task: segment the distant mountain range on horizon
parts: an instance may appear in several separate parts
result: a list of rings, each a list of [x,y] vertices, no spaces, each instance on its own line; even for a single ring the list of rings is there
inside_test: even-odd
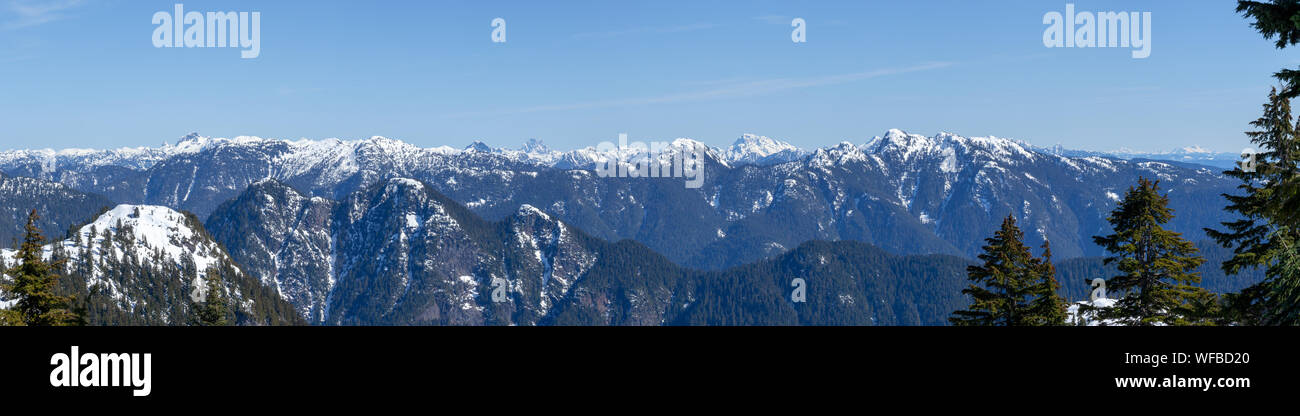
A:
[[[216,138],[190,133],[178,139],[174,144],[165,140],[160,146],[123,147],[110,149],[70,148],[58,150],[46,148],[8,149],[0,152],[0,161],[24,158],[41,158],[57,160],[69,160],[97,158],[106,163],[122,163],[140,168],[168,155],[192,152],[217,143],[230,143],[268,141],[320,146],[330,143],[344,144],[365,141],[389,141],[407,143],[379,135],[359,140],[344,140],[333,138],[319,140],[305,139],[289,140],[248,136],[238,136],[234,138]],[[988,138],[1014,141],[1026,147],[1066,156],[1105,156],[1126,159],[1141,159],[1198,164],[1229,169],[1241,160],[1241,151],[1231,152],[1211,150],[1196,144],[1163,151],[1139,151],[1127,147],[1106,151],[1068,148],[1061,145],[1040,146],[1021,140],[989,136]],[[725,148],[714,147],[689,138],[676,138],[668,142],[686,141],[703,145],[725,157],[721,159],[733,164],[772,163],[792,160],[815,152],[781,140],[757,134],[744,133]],[[595,152],[595,145],[564,151],[551,149],[542,139],[530,138],[515,148],[493,147],[481,141],[473,140],[463,148],[441,145],[424,149],[447,154],[470,152],[498,153],[518,159],[546,163],[555,163],[567,157],[582,160]],[[949,136],[954,134],[942,131],[932,137]],[[897,132],[907,133],[897,129],[890,129],[885,135]],[[880,139],[884,136],[874,136],[868,142]]]
[[[156,205],[190,211],[204,219],[251,184],[271,178],[311,195],[335,200],[392,177],[422,180],[491,221],[503,218],[523,204],[533,205],[606,240],[638,239],[680,263],[698,267],[721,267],[761,258],[811,239],[866,241],[899,253],[976,254],[982,237],[1007,213],[1015,213],[1033,230],[1031,241],[1051,239],[1059,256],[1073,257],[1099,254],[1089,237],[1106,230],[1108,210],[1140,175],[1163,180],[1179,214],[1172,227],[1191,234],[1229,219],[1219,208],[1204,204],[1234,190],[1236,182],[1221,174],[1222,168],[1184,162],[1123,158],[1030,146],[1022,141],[993,137],[967,137],[946,133],[930,137],[893,129],[862,144],[844,143],[810,151],[764,136],[744,135],[727,149],[706,148],[706,185],[700,190],[684,190],[681,181],[598,177],[591,171],[606,155],[593,147],[561,152],[534,140],[520,150],[496,149],[477,142],[461,150],[448,147],[422,148],[380,136],[362,140],[289,141],[251,137],[228,139],[190,135],[176,145],[116,150],[17,150],[0,152],[0,171],[11,176],[41,179],[122,203]],[[674,152],[703,145],[691,139],[676,139],[667,150]],[[671,243],[669,232],[689,234],[690,244]],[[630,157],[640,151],[624,149],[618,157]]]
[[[192,135],[173,146],[111,150],[23,150],[0,152],[0,197],[11,209],[0,214],[2,235],[20,236],[28,208],[42,209],[41,227],[64,255],[83,254],[80,290],[92,294],[104,320],[131,323],[173,323],[187,317],[157,304],[174,306],[194,290],[199,270],[178,258],[218,258],[230,292],[247,301],[238,310],[243,323],[306,322],[325,324],[479,324],[850,323],[942,324],[945,315],[966,302],[959,294],[965,267],[1007,214],[1015,217],[1031,247],[1050,241],[1061,271],[1063,292],[1075,300],[1088,289],[1083,280],[1108,273],[1092,237],[1110,232],[1106,217],[1139,177],[1158,178],[1176,216],[1167,226],[1197,243],[1211,260],[1201,270],[1215,290],[1237,290],[1259,279],[1257,273],[1225,277],[1216,266],[1226,253],[1208,241],[1202,230],[1235,218],[1222,210],[1224,193],[1233,193],[1238,182],[1215,167],[1190,162],[1135,159],[1035,147],[1012,139],[941,134],[926,136],[891,130],[864,143],[805,150],[771,138],[745,134],[729,148],[705,148],[704,186],[688,189],[681,178],[601,178],[591,169],[604,156],[594,148],[557,152],[534,140],[519,149],[496,149],[477,142],[465,148],[422,148],[392,139],[289,141],[248,137],[217,139]],[[790,278],[817,275],[816,309],[784,304]],[[490,296],[500,284],[507,284],[511,305],[497,305]],[[147,221],[154,232],[139,234],[138,216],[152,213],[165,220]],[[159,288],[157,278],[179,270],[189,276]],[[678,138],[666,150],[678,152],[702,143]],[[149,267],[150,263],[187,250],[199,250]],[[111,228],[113,238],[96,236]]]

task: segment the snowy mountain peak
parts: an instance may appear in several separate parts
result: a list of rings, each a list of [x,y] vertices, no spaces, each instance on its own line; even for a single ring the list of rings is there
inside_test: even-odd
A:
[[[940,135],[932,138],[917,134],[910,134],[898,129],[890,129],[884,135],[873,138],[865,147],[873,154],[890,153],[896,153],[904,160],[908,160],[915,154],[937,149],[940,142]]]
[[[482,141],[476,140],[469,145],[465,148],[465,151],[483,153],[492,153],[493,149]]]
[[[687,138],[676,138],[670,143],[670,147],[676,148],[689,149],[697,148],[710,149],[707,145],[702,142],[693,139]]]
[[[662,160],[682,152],[700,151],[702,156],[708,157],[717,160],[722,160],[717,149],[711,147],[700,141],[688,138],[677,138],[669,142],[666,148],[659,149],[655,148],[653,144],[647,143],[645,147],[640,147],[632,146],[618,150],[621,158],[626,161],[635,160],[635,157],[646,155],[658,151],[655,155]]]
[[[133,237],[136,257],[143,264],[149,260],[149,255],[159,252],[178,265],[191,258],[200,276],[225,256],[215,243],[204,236],[196,219],[166,207],[143,205],[120,205],[98,217],[94,222],[81,228],[78,239],[87,247],[99,250],[104,237],[103,233],[107,230],[116,236],[127,232]],[[64,241],[65,247],[75,246],[75,241]],[[120,258],[124,252],[113,253]],[[93,229],[99,235],[90,235]],[[126,251],[119,246],[118,250]]]
[[[276,139],[268,139],[256,136],[237,136],[233,138],[216,138],[201,136],[195,133],[186,136],[175,146],[166,147],[162,149],[168,156],[180,154],[196,154],[210,149],[228,146],[253,146],[264,145],[270,143],[288,143],[284,141]]]
[[[410,147],[412,146],[400,140],[390,138],[383,136],[372,136],[362,141],[365,144],[373,146],[378,146],[387,148],[400,147]],[[336,141],[334,143],[341,144],[344,142]]]
[[[891,128],[885,133],[884,137],[890,139],[902,139],[907,138],[910,134],[900,129],[895,128]]]
[[[526,153],[547,154],[551,153],[551,149],[544,144],[541,139],[531,138],[519,149]]]
[[[745,133],[739,138],[733,142],[732,147],[756,147],[760,148],[765,147],[778,147],[782,145],[788,145],[787,143],[781,142],[768,137],[749,133]]]
[[[980,151],[991,157],[998,159],[1018,158],[1031,159],[1035,159],[1035,153],[1029,150],[1030,146],[1026,143],[1018,140],[995,137],[996,136],[962,138],[959,136],[954,136],[959,138],[960,142],[965,145],[976,147]]]
[[[1209,154],[1214,152],[1208,149],[1202,147],[1198,145],[1193,145],[1188,147],[1184,147],[1175,151],[1176,152],[1181,151],[1181,153],[1185,153],[1190,154],[1196,153]]]
[[[190,133],[179,140],[176,145],[167,150],[177,153],[194,153],[199,151],[213,141],[212,139],[198,134],[199,133]]]
[[[933,137],[940,141],[948,141],[960,139],[963,137],[959,135],[954,133],[944,131],[940,131]]]
[[[188,134],[179,138],[178,143],[197,141],[204,137],[197,132],[192,132]]]
[[[928,137],[922,135],[909,133],[900,129],[889,129],[881,136],[876,136],[871,142],[880,145],[886,145],[891,143],[898,144],[904,144],[919,140],[928,140]]]
[[[891,129],[883,136],[877,136],[864,146],[872,154],[898,157],[905,161],[924,155],[938,154],[948,158],[959,153],[974,153],[987,158],[1000,161],[1009,161],[1016,158],[1031,159],[1035,157],[1033,152],[1027,149],[1028,144],[1016,140],[991,136],[985,137],[965,137],[951,132],[940,132],[932,137],[909,133],[896,129]]]
[[[808,162],[811,166],[827,167],[844,164],[848,162],[862,162],[868,159],[862,148],[847,141],[843,141],[835,146],[817,149],[812,155]]]
[[[262,315],[269,310],[291,311],[292,305],[277,297],[278,287],[266,289],[234,263],[226,249],[209,234],[194,215],[160,206],[146,205],[119,205],[100,214],[90,223],[73,232],[70,238],[44,245],[42,255],[47,261],[58,257],[63,264],[55,270],[61,277],[77,282],[79,299],[89,303],[87,318],[93,324],[134,325],[176,325],[189,323],[196,319],[192,302],[202,302],[209,289],[204,279],[214,276],[234,311],[234,323],[265,325],[289,324],[300,319],[291,312],[273,312],[274,316]],[[0,254],[11,265],[16,252],[4,249]],[[277,305],[264,308],[268,301]]]
[[[415,154],[425,150],[400,140],[379,136],[373,136],[365,140],[356,143],[355,146],[347,146],[346,142],[342,143],[344,146],[335,145],[335,147],[341,147],[346,150],[350,147],[355,147],[357,152],[374,152],[386,155],[394,155]]]
[[[88,259],[88,268],[92,270],[88,284],[103,284],[115,298],[121,294],[117,285],[104,277],[104,270],[111,264],[132,263],[143,266],[162,266],[161,261],[179,270],[194,273],[194,287],[201,287],[200,281],[214,268],[229,260],[228,254],[203,231],[197,218],[165,207],[145,205],[120,205],[96,217],[94,222],[80,228],[76,235],[66,240],[45,246],[43,256],[50,259],[56,246],[66,255],[74,255],[81,259]],[[17,252],[5,249],[0,255],[7,259],[13,258]]]
[[[791,144],[764,136],[749,134],[744,134],[729,147],[724,154],[727,161],[737,163],[784,162],[802,157],[806,152]]]

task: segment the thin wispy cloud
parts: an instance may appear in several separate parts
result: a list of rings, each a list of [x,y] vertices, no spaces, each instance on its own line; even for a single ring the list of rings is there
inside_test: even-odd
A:
[[[718,27],[718,24],[710,23],[695,23],[686,25],[655,27],[640,27],[616,31],[598,32],[586,32],[574,34],[573,37],[581,39],[598,38],[605,38],[643,34],[654,34],[677,33],[690,32],[711,29]]]
[[[16,56],[0,59],[0,63],[14,63],[32,60],[34,57],[30,55],[19,55],[21,56]]]
[[[324,89],[319,87],[298,87],[282,86],[284,85],[278,87],[274,90],[276,94],[283,97],[296,96],[315,93],[324,91]]]
[[[772,24],[789,24],[793,18],[788,16],[780,15],[776,15],[766,15],[756,16],[752,19],[765,23]]]
[[[721,85],[736,84],[755,80],[756,77],[749,76],[745,77],[732,77],[720,79],[690,80],[680,82],[679,84],[683,86],[699,88],[700,87],[716,86]]]
[[[689,102],[716,99],[725,99],[749,97],[805,88],[842,84],[892,75],[897,75],[945,68],[955,65],[950,62],[934,62],[910,67],[890,68],[861,72],[804,78],[779,78],[737,83],[710,89],[650,97],[603,100],[578,103],[547,105],[499,111],[453,113],[444,115],[445,118],[461,118],[479,116],[488,116],[591,109]]]
[[[70,17],[70,11],[85,4],[86,0],[9,0],[2,9],[3,13],[0,17],[0,28],[11,30],[36,26]]]

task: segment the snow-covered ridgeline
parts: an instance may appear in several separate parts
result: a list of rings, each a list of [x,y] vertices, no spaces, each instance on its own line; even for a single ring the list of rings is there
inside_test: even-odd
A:
[[[209,270],[229,258],[215,242],[202,236],[199,231],[192,227],[184,214],[165,207],[141,205],[120,205],[101,215],[93,222],[80,228],[77,235],[72,238],[45,245],[42,256],[49,260],[56,246],[60,248],[66,256],[77,258],[84,252],[88,254],[92,273],[86,285],[101,284],[116,298],[122,295],[115,282],[104,278],[104,272],[101,268],[107,258],[120,262],[132,261],[145,266],[158,266],[157,260],[165,261],[179,268],[188,261],[192,261],[196,272],[195,287],[202,287],[199,283]],[[16,264],[17,251],[7,249],[0,251],[0,257],[9,265]],[[112,234],[112,239],[105,243],[106,232]],[[130,241],[132,246],[123,246],[122,241]],[[129,233],[124,239],[121,233]]]
[[[379,136],[358,140],[288,140],[243,136],[232,138],[213,138],[190,134],[174,145],[106,150],[72,149],[13,150],[0,152],[0,170],[38,170],[48,175],[63,169],[86,173],[103,166],[117,166],[140,170],[149,168],[167,159],[229,146],[266,149],[274,158],[270,164],[277,177],[291,177],[314,172],[324,184],[355,173],[368,161],[386,160],[397,166],[421,166],[457,159],[481,161],[495,159],[527,165],[568,169],[588,169],[610,155],[597,145],[566,151],[554,151],[535,138],[517,149],[494,148],[477,141],[462,149],[445,146],[423,148],[397,140]],[[778,164],[822,155],[834,155],[835,159],[864,160],[885,157],[908,161],[936,155],[944,156],[943,170],[949,174],[958,170],[957,157],[962,155],[1011,164],[1043,158],[1057,158],[1061,163],[1081,168],[1104,168],[1114,159],[1145,157],[1150,159],[1198,162],[1217,161],[1223,155],[1198,148],[1190,148],[1164,155],[1086,152],[1036,147],[1019,140],[995,137],[967,137],[945,132],[927,136],[891,129],[882,136],[877,136],[860,145],[848,142],[808,151],[780,140],[753,134],[744,134],[726,148],[710,147],[696,140],[681,138],[670,141],[661,156],[689,149],[704,148],[710,158],[728,166]],[[634,160],[647,152],[637,148],[619,148],[614,155],[622,160]]]

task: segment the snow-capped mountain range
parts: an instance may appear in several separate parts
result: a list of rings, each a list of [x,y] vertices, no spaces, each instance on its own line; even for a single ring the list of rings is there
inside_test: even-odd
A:
[[[1172,150],[1167,152],[1139,152],[1126,149],[1110,152],[1110,154],[1127,159],[1138,159],[1161,160],[1213,166],[1227,170],[1235,168],[1238,162],[1242,161],[1242,152],[1220,152],[1207,149],[1197,146],[1191,146]]]
[[[323,140],[288,140],[243,136],[232,138],[212,138],[193,133],[182,137],[175,145],[165,142],[162,146],[97,150],[93,149],[17,149],[0,152],[0,170],[11,171],[21,166],[27,172],[36,174],[62,171],[85,172],[108,166],[140,170],[149,169],[160,162],[177,156],[192,155],[215,148],[231,146],[284,147],[284,152],[275,161],[284,176],[321,167],[324,162],[333,162],[338,172],[346,173],[355,171],[356,158],[375,151],[391,155],[405,152],[411,159],[422,159],[434,155],[449,157],[473,153],[498,155],[508,160],[539,166],[567,168],[589,168],[606,156],[594,146],[567,151],[553,150],[537,139],[530,139],[517,149],[494,148],[478,140],[461,149],[448,146],[422,148],[397,140],[379,136],[358,140],[327,139]],[[679,138],[671,141],[671,148],[703,147],[710,150],[715,159],[731,166],[781,163],[799,159],[815,151],[806,150],[777,139],[746,133],[725,148],[711,147],[693,139]],[[992,143],[1015,143],[1020,147],[1059,155],[1077,157],[1095,156],[1195,163],[1218,167],[1230,167],[1241,158],[1240,152],[1217,152],[1195,145],[1164,152],[1143,152],[1125,148],[1107,152],[1067,149],[1059,146],[1039,147],[1018,140],[993,137],[979,138],[971,138]],[[902,134],[914,136],[892,128],[883,136],[877,136],[867,141],[868,148],[886,137]],[[944,131],[927,138],[932,143],[959,136]],[[642,152],[624,149],[620,157],[632,157]],[[917,144],[924,147],[925,140]]]
[[[1211,150],[1196,145],[1184,147],[1162,152],[1145,152],[1124,148],[1107,152],[1102,152],[1066,149],[1058,145],[1048,148],[1036,148],[1039,150],[1048,153],[1072,157],[1087,157],[1091,156],[1119,158],[1129,160],[1149,160],[1174,162],[1188,164],[1209,166],[1220,169],[1229,170],[1236,168],[1243,159],[1242,151],[1236,152],[1224,152]]]
[[[175,145],[110,151],[10,151],[0,153],[0,171],[12,186],[0,186],[0,199],[47,209],[85,201],[114,201],[148,209],[150,218],[187,217],[188,228],[229,250],[222,269],[250,293],[263,289],[303,320],[333,324],[531,324],[603,317],[604,322],[657,323],[690,315],[673,298],[697,294],[671,281],[590,281],[593,269],[606,274],[628,265],[677,270],[657,262],[717,271],[780,257],[812,240],[865,242],[902,255],[948,254],[971,258],[1006,215],[1014,215],[1032,246],[1049,240],[1058,259],[1100,255],[1091,237],[1109,231],[1105,218],[1140,175],[1159,179],[1177,216],[1168,226],[1193,240],[1204,239],[1201,229],[1230,219],[1216,202],[1237,184],[1213,167],[1044,149],[1011,139],[939,133],[930,137],[891,129],[879,137],[806,151],[766,136],[744,135],[727,148],[708,148],[693,139],[673,139],[668,153],[704,148],[706,180],[700,189],[686,189],[681,178],[601,178],[590,169],[605,156],[594,147],[557,152],[534,140],[517,149],[497,149],[478,142],[464,148],[422,148],[389,138],[290,141],[249,137],[218,139],[191,135]],[[133,223],[114,209],[98,220],[76,211],[59,212],[46,234],[57,235],[69,225],[88,222],[131,229],[132,240],[150,242],[144,246],[108,240],[126,250],[149,251],[173,264],[171,241],[182,228]],[[499,279],[504,279],[511,301],[502,306],[488,300]],[[265,299],[254,309],[263,318],[285,313]],[[178,258],[221,254],[197,245],[187,247]],[[139,262],[138,256],[90,256],[96,259]],[[623,148],[616,157],[631,159],[643,151]],[[197,272],[176,285],[192,291]],[[41,198],[18,198],[26,191],[43,189]],[[634,239],[638,248],[605,242]],[[84,240],[91,238],[83,231],[69,236]],[[154,317],[172,323],[181,316]],[[621,259],[630,249],[637,261]],[[154,230],[137,236],[136,227]]]
[[[592,147],[561,153],[533,140],[521,149],[495,149],[478,142],[460,150],[449,147],[422,148],[392,139],[293,141],[244,137],[221,139],[190,135],[176,145],[126,151],[10,151],[0,153],[0,172],[49,180],[119,202],[165,206],[194,212],[203,218],[256,182],[272,178],[310,195],[336,200],[391,178],[417,178],[491,221],[505,217],[527,203],[606,240],[637,239],[681,263],[699,267],[724,267],[773,255],[809,239],[868,241],[899,253],[947,253],[971,255],[979,249],[979,233],[990,230],[1008,212],[1017,214],[1038,239],[1051,239],[1059,256],[1096,255],[1089,237],[1105,230],[1107,212],[1139,175],[1162,179],[1180,214],[1173,227],[1193,234],[1226,218],[1220,209],[1203,204],[1232,189],[1234,183],[1209,167],[1091,155],[1070,156],[1037,148],[1020,141],[994,137],[966,137],[949,133],[926,136],[892,130],[859,144],[848,142],[807,152],[765,136],[743,135],[728,149],[706,148],[706,183],[700,190],[686,191],[679,180],[600,179],[588,169],[605,156]],[[669,151],[701,147],[702,142],[677,138]],[[781,232],[756,231],[773,225]],[[624,149],[623,158],[640,151]]]

